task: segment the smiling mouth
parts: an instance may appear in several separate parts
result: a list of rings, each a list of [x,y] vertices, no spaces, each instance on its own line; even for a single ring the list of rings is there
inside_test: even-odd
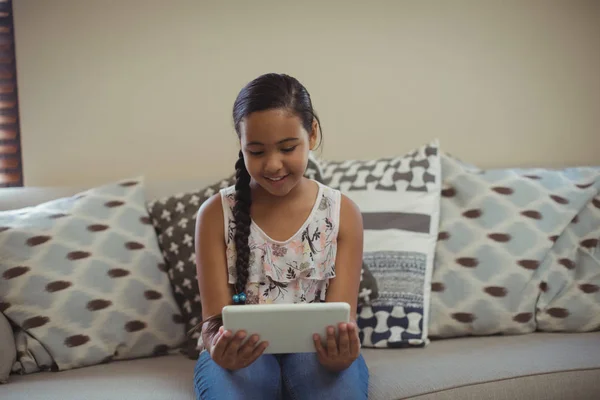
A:
[[[274,182],[278,182],[284,179],[288,176],[289,176],[289,174],[284,176],[274,178],[268,177],[264,177],[268,180]]]

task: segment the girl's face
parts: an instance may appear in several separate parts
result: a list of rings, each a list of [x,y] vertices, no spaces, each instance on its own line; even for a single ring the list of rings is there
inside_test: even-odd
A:
[[[302,178],[307,167],[309,151],[313,149],[316,143],[317,135],[317,125],[315,120],[309,133],[304,128],[299,117],[285,110],[276,109],[251,113],[240,124],[240,142],[245,161],[246,167],[252,179],[271,195],[284,196],[290,192]]]

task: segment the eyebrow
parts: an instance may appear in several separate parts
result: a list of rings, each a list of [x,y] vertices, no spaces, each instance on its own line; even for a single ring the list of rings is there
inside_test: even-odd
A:
[[[298,138],[290,137],[291,138],[286,138],[279,141],[275,144],[281,144],[286,143],[292,141],[296,141],[300,140]],[[254,141],[247,143],[247,146],[260,145],[264,145],[262,142]]]

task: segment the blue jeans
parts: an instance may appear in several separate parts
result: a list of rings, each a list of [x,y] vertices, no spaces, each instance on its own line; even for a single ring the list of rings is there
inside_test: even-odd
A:
[[[213,361],[207,351],[203,351],[200,355],[195,368],[194,377],[195,393],[198,400],[243,400],[309,399],[313,400],[324,399],[330,400],[341,399],[348,400],[368,398],[368,388],[369,372],[362,355],[347,369],[338,373],[330,372],[320,364],[315,353],[305,353],[276,355],[264,354],[248,367],[232,372],[222,368]]]

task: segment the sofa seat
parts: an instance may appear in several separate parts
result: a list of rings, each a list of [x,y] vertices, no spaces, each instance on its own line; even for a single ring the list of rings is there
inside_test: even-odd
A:
[[[546,400],[563,399],[600,399],[600,332],[578,334],[559,334],[537,333],[528,335],[460,338],[434,341],[424,349],[364,349],[364,355],[370,370],[370,399],[378,400],[407,399],[431,400],[452,399],[542,399]],[[46,372],[22,376],[13,375],[7,385],[0,386],[0,399],[5,400],[27,399],[32,400],[98,400],[103,399],[186,400],[194,398],[192,379],[195,362],[180,355],[170,355],[161,357],[117,362],[55,373]]]
[[[546,400],[565,399],[571,400],[600,399],[600,332],[568,334],[537,333],[524,335],[459,338],[434,341],[424,349],[392,350],[372,350],[365,354],[371,374],[370,399],[409,399],[430,400],[453,399],[493,400],[540,399]]]

